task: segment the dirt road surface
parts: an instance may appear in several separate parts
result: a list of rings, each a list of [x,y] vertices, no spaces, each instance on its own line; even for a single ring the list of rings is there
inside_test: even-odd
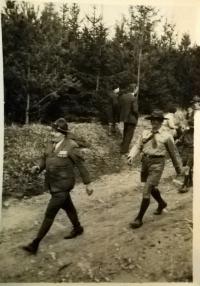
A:
[[[50,195],[46,194],[23,200],[11,199],[3,210],[3,228],[0,241],[0,282],[126,282],[167,282],[192,281],[192,190],[184,194],[179,194],[176,187],[172,182],[175,172],[169,162],[159,188],[168,204],[167,210],[160,216],[153,215],[153,211],[157,206],[152,197],[150,206],[144,218],[144,225],[139,229],[135,230],[129,229],[129,223],[134,219],[140,204],[142,193],[138,168],[122,169],[120,173],[103,176],[93,183],[95,191],[92,196],[88,197],[82,184],[77,185],[71,195],[78,210],[80,219],[85,231],[83,235],[71,240],[64,240],[63,237],[71,230],[71,226],[64,212],[60,211],[49,233],[41,243],[37,256],[27,255],[20,247],[30,242],[36,234],[41,222]]]

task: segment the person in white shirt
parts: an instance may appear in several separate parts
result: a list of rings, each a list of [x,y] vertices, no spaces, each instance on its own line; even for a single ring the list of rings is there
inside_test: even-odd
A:
[[[177,126],[175,124],[175,115],[174,115],[176,111],[176,109],[174,105],[170,105],[168,108],[168,112],[165,115],[166,120],[163,122],[162,127],[165,131],[170,132],[170,134],[174,137],[175,137],[177,133],[176,128],[177,130]]]

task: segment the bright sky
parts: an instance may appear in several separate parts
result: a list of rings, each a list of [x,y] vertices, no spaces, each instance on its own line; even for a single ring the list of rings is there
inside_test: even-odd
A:
[[[200,0],[159,0],[131,0],[133,1],[125,0],[122,1],[118,0],[98,0],[94,1],[90,0],[81,0],[77,1],[67,0],[69,1],[61,0],[54,1],[42,0],[30,0],[30,2],[43,7],[43,3],[48,2],[54,2],[56,7],[58,7],[63,3],[69,3],[78,2],[80,6],[81,10],[81,18],[87,13],[92,11],[92,6],[96,4],[98,12],[103,12],[104,22],[110,29],[111,36],[113,33],[113,29],[116,21],[120,20],[123,14],[127,15],[128,11],[128,7],[131,3],[131,5],[144,4],[154,6],[160,11],[159,15],[162,15],[164,19],[167,18],[168,22],[176,25],[176,31],[178,34],[178,40],[180,40],[182,34],[186,32],[190,34],[191,39],[193,43],[200,45]]]
[[[182,34],[186,32],[186,33],[190,34],[191,39],[193,43],[200,44],[200,4],[198,10],[196,6],[171,6],[158,5],[154,6],[160,11],[158,15],[163,16],[163,22],[167,17],[168,22],[176,25],[176,31],[178,34],[178,39],[180,39]],[[126,15],[128,14],[128,5],[114,5],[109,4],[105,5],[98,5],[98,11],[103,13],[104,21],[107,26],[111,28],[111,34],[114,27],[116,21],[120,20],[123,14]],[[82,4],[81,7],[81,13],[88,13],[88,11],[92,11],[92,5]]]

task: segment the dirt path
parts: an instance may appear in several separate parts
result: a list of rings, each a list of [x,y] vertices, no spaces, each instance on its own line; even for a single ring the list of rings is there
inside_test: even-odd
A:
[[[21,250],[20,246],[30,242],[36,233],[44,213],[49,196],[48,194],[20,201],[11,200],[8,207],[3,209],[3,231],[1,235],[0,246],[1,257],[0,264],[0,282],[113,282],[149,282],[192,281],[192,232],[191,228],[192,210],[192,191],[185,194],[177,194],[177,187],[172,183],[173,169],[168,163],[160,188],[168,204],[168,210],[161,216],[156,216],[152,214],[157,205],[153,199],[144,219],[144,224],[142,228],[135,230],[129,229],[129,224],[136,214],[140,204],[142,187],[139,181],[139,170],[122,170],[121,173],[104,176],[94,182],[95,192],[91,197],[87,197],[82,184],[77,186],[71,195],[78,209],[80,218],[85,230],[84,235],[69,241],[62,239],[71,227],[62,210],[58,215],[51,230],[41,245],[37,256],[29,256]]]

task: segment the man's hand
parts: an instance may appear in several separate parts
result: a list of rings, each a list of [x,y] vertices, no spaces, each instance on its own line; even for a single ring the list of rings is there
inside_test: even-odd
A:
[[[183,175],[183,167],[179,166],[178,166],[175,168],[177,176],[179,176]]]
[[[86,191],[88,195],[88,196],[92,195],[94,191],[91,185],[92,184],[87,184],[86,187]]]
[[[185,166],[181,168],[183,169],[182,170],[181,175],[187,175],[185,176],[189,175],[190,167],[189,166]]]
[[[129,153],[127,157],[127,158],[128,163],[127,161],[128,165],[132,165],[133,163],[133,157],[131,153]]]
[[[135,97],[139,96],[138,95],[138,92],[139,88],[137,85],[133,91],[134,98]]]
[[[40,168],[39,166],[33,166],[31,169],[31,174],[39,174]]]

